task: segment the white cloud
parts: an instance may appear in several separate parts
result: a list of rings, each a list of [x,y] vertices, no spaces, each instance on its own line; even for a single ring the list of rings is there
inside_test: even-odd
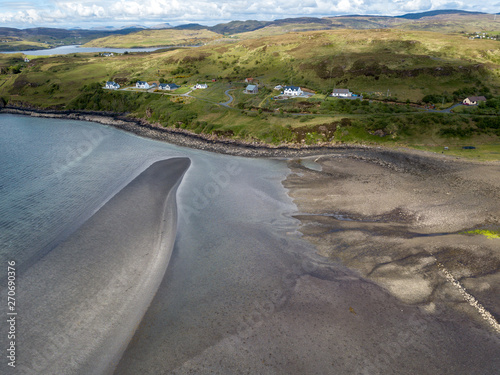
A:
[[[45,26],[93,26],[97,24],[116,25],[126,23],[151,24],[161,22],[179,23],[196,22],[209,25],[230,20],[245,20],[250,19],[269,20],[281,18],[304,16],[331,16],[345,14],[374,14],[397,15],[409,12],[418,12],[427,10],[455,8],[488,12],[498,12],[498,7],[479,0],[471,0],[467,2],[460,0],[312,0],[218,0],[213,1],[203,0],[182,1],[178,0],[83,0],[77,1],[61,0],[57,1],[45,0],[24,0],[21,4],[11,1],[3,2],[0,17],[0,26],[22,27]]]
[[[426,11],[431,9],[433,4],[431,0],[409,0],[411,1],[406,1],[402,7],[401,6],[401,10],[408,12],[413,12]]]

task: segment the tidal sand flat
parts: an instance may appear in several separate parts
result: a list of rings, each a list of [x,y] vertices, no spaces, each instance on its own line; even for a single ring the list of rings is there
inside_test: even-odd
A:
[[[23,302],[22,317],[18,324],[18,344],[19,349],[17,373],[30,374],[105,374],[112,370],[152,299],[168,265],[177,229],[176,190],[190,164],[189,158],[173,158],[154,163],[117,194],[65,241],[51,251],[19,278],[18,299]]]
[[[223,194],[185,221],[181,209],[179,230],[172,260],[157,294],[116,369],[115,374],[444,374],[495,373],[500,364],[497,354],[500,347],[499,335],[475,312],[477,319],[436,300],[415,301],[404,296],[421,297],[421,279],[428,282],[417,266],[425,269],[425,260],[405,269],[403,275],[393,276],[402,293],[398,294],[379,279],[372,278],[362,267],[385,256],[370,268],[395,258],[395,266],[405,265],[390,236],[384,237],[377,223],[386,231],[393,228],[383,222],[393,220],[402,237],[398,243],[404,243],[413,232],[404,226],[412,214],[398,207],[415,194],[412,188],[434,189],[433,182],[443,177],[443,169],[457,171],[453,163],[440,169],[425,169],[425,158],[397,153],[391,156],[382,151],[366,149],[353,152],[344,150],[335,155],[303,163],[288,161],[291,172],[286,174],[284,184],[297,206],[291,206],[285,190],[274,187],[274,191],[267,189],[272,173],[256,178],[255,165],[240,161],[238,177],[229,179]],[[455,210],[455,206],[448,207],[450,200],[441,202],[442,196],[423,192],[419,200],[427,215],[434,210]],[[481,222],[477,215],[470,219],[450,215],[450,224],[476,225]],[[440,275],[440,285],[444,292],[463,302],[461,295]],[[325,226],[323,219],[346,224],[341,227]],[[452,231],[451,227],[436,224],[435,232]],[[422,227],[414,236],[433,234]],[[469,213],[484,207],[471,202]],[[332,168],[342,168],[342,173],[332,173]],[[380,240],[376,248],[369,238]],[[290,220],[290,215],[300,220],[302,224]],[[416,247],[412,251],[419,254],[423,249]],[[450,184],[456,177],[450,175],[447,180]],[[367,225],[358,229],[347,225]],[[346,242],[359,238],[359,244]],[[361,212],[354,211],[350,205],[358,207]],[[345,256],[331,256],[335,251]],[[297,229],[305,234],[297,237]]]

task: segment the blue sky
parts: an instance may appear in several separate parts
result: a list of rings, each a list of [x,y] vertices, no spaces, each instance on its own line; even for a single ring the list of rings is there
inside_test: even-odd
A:
[[[213,1],[201,0],[99,0],[81,0],[77,1],[59,0],[34,0],[6,1],[0,0],[0,27],[28,28],[33,27],[76,27],[87,28],[103,26],[143,25],[148,26],[166,22],[175,25],[193,22],[209,25],[235,20],[272,20],[281,18],[305,16],[320,17],[347,14],[364,14],[395,15],[440,9],[457,9],[495,13],[500,12],[500,1],[471,0],[467,1],[437,0],[266,0],[217,0]]]

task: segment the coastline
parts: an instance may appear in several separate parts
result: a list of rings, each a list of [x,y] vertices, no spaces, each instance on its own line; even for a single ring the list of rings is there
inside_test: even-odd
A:
[[[275,146],[257,142],[246,142],[239,140],[219,137],[215,135],[197,134],[184,129],[166,128],[159,125],[152,124],[142,119],[134,119],[123,114],[108,112],[72,111],[43,110],[30,108],[6,106],[0,109],[0,113],[23,115],[38,117],[76,120],[94,122],[109,126],[135,134],[142,137],[161,141],[184,147],[229,155],[246,157],[283,158],[314,156],[341,150],[355,150],[371,148],[367,146],[343,144],[339,145],[323,144],[313,146],[286,144]]]
[[[0,106],[0,113],[46,118],[65,119],[93,122],[109,126],[146,138],[188,148],[228,155],[253,158],[280,158],[284,159],[313,157],[346,152],[366,151],[368,154],[386,152],[403,155],[428,158],[444,161],[463,162],[482,165],[487,164],[499,165],[500,160],[474,160],[452,155],[440,154],[401,146],[393,148],[381,145],[342,144],[334,144],[328,143],[312,145],[288,144],[273,145],[260,142],[247,142],[230,138],[220,137],[214,134],[199,134],[183,129],[167,128],[157,124],[153,124],[143,119],[134,118],[122,113],[89,111],[57,110],[44,110],[35,108],[7,106]]]
[[[435,372],[448,374],[450,367],[491,373],[498,365],[495,355],[499,341],[487,329],[437,303],[434,312],[428,311],[432,306],[401,302],[378,283],[393,277],[397,285],[413,290],[424,283],[415,278],[390,275],[405,265],[406,258],[397,257],[385,266],[384,249],[398,249],[400,242],[412,241],[404,237],[395,243],[385,233],[391,229],[378,221],[393,218],[399,226],[405,224],[405,215],[384,216],[389,204],[397,204],[400,197],[393,191],[419,197],[430,213],[449,201],[428,201],[436,195],[436,180],[452,187],[441,196],[454,200],[461,180],[455,178],[459,164],[439,162],[442,168],[425,167],[423,158],[371,148],[354,150],[342,150],[330,156],[312,158],[324,173],[300,165],[289,176],[298,179],[296,187],[286,185],[277,178],[289,173],[285,161],[231,158],[209,153],[193,156],[193,164],[179,193],[179,251],[175,251],[157,293],[131,340],[120,328],[106,327],[97,311],[105,307],[111,311],[134,303],[125,301],[148,276],[159,277],[158,273],[145,271],[140,262],[155,256],[130,243],[139,236],[129,230],[127,211],[160,209],[161,203],[149,209],[150,201],[160,197],[153,193],[138,201],[121,201],[117,216],[108,213],[110,228],[95,223],[96,232],[78,230],[86,247],[67,256],[50,253],[29,272],[33,280],[51,279],[34,287],[39,292],[29,291],[40,299],[22,298],[46,309],[54,309],[56,313],[45,319],[33,316],[39,310],[26,307],[23,319],[41,319],[43,344],[27,343],[22,350],[31,349],[31,373],[74,373],[68,368],[46,369],[42,366],[61,366],[58,353],[69,353],[69,366],[79,366],[81,373],[98,373],[95,367],[119,361],[115,374],[200,373],[347,373],[395,373],[403,367],[410,373],[421,373],[430,368]],[[327,228],[336,217],[325,215],[324,222],[312,223],[302,238],[297,235],[298,223],[279,219],[283,213],[295,214],[297,210],[283,201],[285,194],[297,198],[298,213],[310,212],[300,205],[300,192],[309,204],[319,204],[320,213],[332,214],[342,209],[337,220],[350,226]],[[213,177],[227,162],[230,158],[241,171],[233,177],[219,177],[220,195],[211,189],[207,207],[201,203],[196,189],[215,181]],[[361,277],[343,265],[341,256],[359,250],[359,263],[378,261],[380,265],[372,274],[377,282]],[[319,249],[339,250],[338,262],[314,257],[311,262],[301,254],[315,254],[306,241],[314,237],[327,240],[329,235],[337,238]],[[374,222],[340,220],[356,207],[337,204],[330,206],[332,195],[345,197],[347,203],[366,205],[368,211],[381,207],[382,212],[357,212]],[[60,285],[70,291],[77,275],[89,279],[89,287],[49,306]],[[499,283],[483,278],[473,291],[485,307],[494,312],[485,298]],[[99,239],[113,235],[118,230],[114,255],[95,245]],[[95,340],[72,356],[73,341],[84,345],[90,334]],[[438,260],[455,276],[460,277],[450,263],[454,257]],[[374,234],[373,246],[366,247],[367,231]],[[500,174],[477,172],[481,178],[497,178]],[[265,164],[282,166],[262,175]],[[101,282],[109,273],[116,277],[112,283]],[[420,272],[414,263],[409,266],[410,275]],[[213,170],[206,167],[218,158],[222,159]],[[120,241],[133,250],[122,254]],[[153,231],[147,220],[140,220],[140,225]],[[128,341],[129,346],[121,359],[118,354]],[[318,187],[324,191],[312,191],[310,178]],[[487,284],[492,286],[481,295],[476,293]],[[415,192],[416,182],[424,185],[420,192]],[[71,270],[60,267],[65,258]],[[162,221],[160,215],[152,215],[155,223]],[[439,237],[427,237],[433,246]],[[428,260],[418,255],[407,260]],[[447,294],[459,301],[447,288],[442,291]],[[123,319],[118,322],[127,329],[129,324]],[[186,222],[182,216],[186,213],[193,213]],[[94,294],[97,285],[106,287]],[[455,343],[443,347],[442,341]]]

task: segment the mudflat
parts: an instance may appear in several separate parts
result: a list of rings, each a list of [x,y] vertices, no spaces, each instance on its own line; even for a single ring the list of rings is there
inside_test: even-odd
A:
[[[275,234],[273,221],[261,224],[233,221],[226,223],[228,233],[239,233],[239,244],[219,242],[208,251],[178,252],[152,304],[114,373],[119,374],[469,374],[494,374],[500,366],[500,337],[495,328],[465,296],[473,297],[495,321],[498,309],[498,246],[494,240],[460,233],[466,229],[494,225],[499,217],[499,164],[478,164],[410,153],[368,149],[364,150],[344,150],[306,160],[288,160],[291,172],[283,183],[299,210],[292,215],[301,221],[302,239],[298,241],[295,233]],[[212,244],[207,218],[201,216],[195,226],[205,225],[205,243]],[[245,197],[252,206],[263,200],[270,205],[272,201],[263,195]],[[187,237],[181,230],[180,243]],[[464,296],[459,286],[467,288]],[[182,280],[176,272],[187,276]]]
[[[289,165],[293,172],[284,183],[302,213],[295,216],[302,221],[301,230],[305,238],[315,244],[319,254],[355,270],[363,277],[378,284],[403,303],[420,308],[431,316],[439,311],[452,310],[457,311],[486,329],[499,333],[500,301],[500,240],[466,232],[479,229],[498,231],[500,227],[500,166],[499,162],[481,163],[412,151],[352,150],[306,160],[292,160]]]

